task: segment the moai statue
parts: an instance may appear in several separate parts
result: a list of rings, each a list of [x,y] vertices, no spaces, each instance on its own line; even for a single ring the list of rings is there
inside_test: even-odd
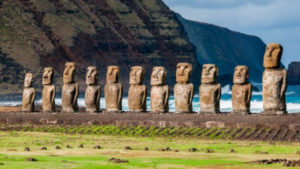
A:
[[[45,67],[44,70],[42,78],[43,89],[42,92],[42,104],[43,112],[51,112],[55,111],[55,101],[56,89],[55,85],[52,84],[54,75],[54,72],[52,67]]]
[[[130,80],[129,81],[130,85],[128,95],[128,101],[129,111],[137,112],[141,112],[146,111],[146,100],[147,90],[146,86],[143,84],[144,74],[144,68],[140,66],[132,66],[131,69],[129,77]]]
[[[24,88],[22,102],[22,111],[25,112],[33,112],[34,110],[34,104],[35,94],[35,90],[32,86],[32,73],[26,73],[25,76],[24,84]]]
[[[91,66],[87,68],[86,81],[87,87],[85,93],[85,103],[86,111],[89,112],[99,112],[100,106],[100,85],[96,85],[98,84],[98,79],[99,73],[96,67],[95,66]]]
[[[73,62],[67,62],[65,65],[65,69],[63,75],[63,80],[62,97],[62,112],[66,112],[68,113],[73,112],[78,110],[77,100],[79,91],[79,89],[78,82],[77,84],[74,80],[75,74],[75,63]]]
[[[151,76],[151,86],[152,84],[151,93],[150,103],[151,107],[151,111],[157,113],[162,113],[167,112],[169,108],[168,105],[169,93],[169,89],[168,85],[165,84],[166,79],[166,75],[167,73],[164,67],[156,66],[158,67],[154,67]]]
[[[265,70],[263,74],[263,104],[264,112],[262,113],[271,114],[283,114],[287,113],[286,111],[286,107],[285,94],[287,86],[287,71],[283,68],[280,67],[280,62],[283,50],[282,46],[279,44],[277,44],[272,43],[267,45],[266,51],[264,57],[264,64]]]
[[[218,69],[216,65],[214,64],[204,64],[202,68],[202,71],[201,84],[199,88],[200,104],[200,113],[219,113],[221,90],[221,85],[215,81],[218,74]]]
[[[252,94],[252,87],[250,83],[248,83],[249,71],[247,66],[236,66],[235,68],[233,80],[234,86],[233,84],[232,91],[232,102],[233,114],[239,114],[241,115],[250,114],[250,101]]]
[[[179,63],[177,64],[176,75],[176,82],[177,82],[174,87],[175,108],[175,109],[177,113],[187,113],[192,112],[192,101],[193,97],[194,87],[192,83],[189,83],[189,79],[192,71],[192,65],[188,63]]]
[[[106,111],[111,112],[120,112],[122,109],[122,102],[123,87],[121,83],[118,83],[119,76],[119,72],[120,70],[118,66],[108,66],[107,70],[106,79],[106,84],[104,89],[105,95],[106,107]]]

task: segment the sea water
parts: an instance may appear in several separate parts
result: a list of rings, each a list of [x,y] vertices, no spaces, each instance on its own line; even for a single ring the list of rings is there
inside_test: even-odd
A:
[[[296,86],[288,86],[288,88],[286,92],[286,96],[287,110],[290,113],[300,112],[300,85]],[[252,94],[251,103],[251,107],[250,109],[252,113],[260,113],[263,109],[262,94],[261,90],[262,86],[261,84],[251,84],[254,86],[260,90],[261,91],[253,91]],[[232,94],[229,85],[225,85],[227,86],[222,87],[222,93],[220,103],[220,108],[222,112],[228,112],[232,111]],[[17,106],[21,105],[21,100],[19,97],[19,99],[7,101],[3,100],[0,100],[0,106]],[[198,112],[200,111],[199,99],[199,95],[197,94],[196,93],[193,99],[193,111]],[[169,102],[169,111],[173,112],[175,109],[174,97],[170,95]],[[124,111],[128,111],[128,99],[127,97],[123,97],[122,102],[122,110]],[[79,97],[78,100],[78,105],[81,106],[85,106],[84,99],[83,97]],[[105,99],[102,97],[100,100],[100,107],[101,109],[105,109]],[[150,104],[150,97],[147,97],[146,103],[148,112],[150,109],[151,111]],[[61,105],[61,98],[57,98],[56,97],[55,102],[57,105]],[[39,100],[36,100],[36,104],[40,104],[42,103],[41,99],[37,99]]]

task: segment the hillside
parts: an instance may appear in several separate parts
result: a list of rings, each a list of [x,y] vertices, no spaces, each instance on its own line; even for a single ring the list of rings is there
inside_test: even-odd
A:
[[[215,63],[219,67],[220,81],[222,82],[231,83],[232,77],[233,72],[236,65],[247,65],[250,70],[250,80],[252,81],[261,82],[261,76],[264,69],[263,66],[263,58],[266,46],[264,42],[259,38],[255,36],[248,35],[230,30],[226,28],[221,27],[210,24],[192,21],[187,20],[177,14],[178,18],[184,26],[189,38],[190,42],[196,46],[197,50],[197,60],[202,64],[211,63]]]
[[[219,68],[219,81],[223,84],[232,83],[232,76],[235,65],[249,65],[251,81],[260,82],[263,69],[262,63],[265,46],[264,42],[257,37],[236,32],[214,25],[186,20],[172,11],[160,0],[78,0],[74,1],[68,0],[5,0],[0,2],[0,95],[21,93],[23,88],[23,82],[25,71],[34,73],[34,85],[39,93],[41,89],[41,75],[44,66],[52,66],[55,70],[55,83],[59,92],[62,84],[62,74],[65,62],[74,61],[77,65],[77,81],[79,82],[81,91],[85,91],[85,75],[87,66],[94,65],[98,67],[100,72],[100,83],[102,87],[105,83],[106,67],[110,65],[119,65],[121,69],[120,81],[124,84],[125,94],[128,88],[128,79],[130,67],[134,65],[142,65],[146,68],[145,84],[150,88],[150,76],[153,66],[160,65],[165,66],[167,70],[167,81],[171,88],[175,83],[175,72],[177,63],[183,61],[193,63],[192,81],[197,89],[199,85],[201,72],[201,65],[207,63],[216,63]]]
[[[105,73],[107,65],[119,65],[121,69],[121,75],[120,80],[125,86],[127,91],[130,66],[137,65],[143,65],[146,69],[146,84],[149,84],[151,70],[154,65],[161,65],[166,67],[168,71],[168,81],[172,86],[175,82],[175,71],[177,62],[184,61],[192,63],[195,71],[199,71],[199,64],[196,59],[194,46],[189,41],[183,27],[177,19],[176,15],[160,0],[78,0],[74,1],[68,0],[5,0],[0,2],[0,58],[1,62],[0,67],[1,74],[0,81],[0,94],[21,93],[23,86],[23,76],[26,71],[34,72],[34,86],[40,90],[41,86],[41,78],[42,68],[46,66],[53,66],[56,72],[55,79],[59,91],[62,83],[61,75],[66,61],[73,61],[77,63],[77,80],[79,81],[81,91],[85,90],[85,84],[84,80],[87,66],[91,65],[95,65],[99,68],[100,74],[101,85],[105,84]],[[200,79],[199,74],[194,73],[194,82]]]

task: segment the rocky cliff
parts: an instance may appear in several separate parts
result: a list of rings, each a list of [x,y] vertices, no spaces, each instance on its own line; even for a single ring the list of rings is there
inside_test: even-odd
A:
[[[291,62],[288,66],[288,83],[292,85],[300,85],[300,63],[299,61],[297,62]]]
[[[266,46],[264,42],[259,38],[255,36],[248,35],[241,33],[229,30],[229,29],[206,23],[197,22],[184,19],[184,18],[179,15],[177,15],[179,19],[184,26],[189,38],[190,42],[196,46],[197,50],[197,59],[201,64],[212,63],[216,63],[219,69],[219,81],[223,83],[232,83],[232,76],[235,66],[240,65],[248,65],[250,72],[250,80],[252,81],[261,82],[262,75],[263,69],[263,58]]]
[[[55,70],[55,79],[59,90],[62,83],[61,77],[64,67],[65,61],[74,61],[77,65],[77,80],[79,81],[81,91],[85,90],[85,84],[84,80],[87,66],[92,65],[96,65],[99,69],[100,73],[101,85],[105,84],[105,73],[107,65],[119,65],[121,70],[121,76],[120,80],[125,86],[125,90],[127,90],[128,79],[130,67],[134,65],[143,65],[146,69],[146,84],[149,84],[150,76],[153,66],[158,65],[165,66],[168,71],[168,81],[172,86],[175,81],[175,72],[177,62],[186,61],[192,63],[195,71],[199,71],[199,64],[196,59],[196,54],[194,46],[188,40],[188,38],[181,24],[174,13],[160,0],[78,0],[74,1],[70,0],[5,0],[0,2],[0,58],[1,62],[0,67],[1,74],[0,79],[0,94],[21,93],[23,86],[23,76],[26,71],[34,72],[34,85],[40,90],[42,68],[46,66],[52,66]],[[199,75],[195,73],[193,77],[195,81],[199,81]]]
[[[192,81],[197,89],[199,85],[201,70],[201,64],[208,63],[216,63],[221,71],[219,81],[223,83],[231,83],[233,70],[236,65],[244,64],[250,66],[250,80],[255,81],[260,81],[263,70],[262,62],[265,45],[259,38],[228,30],[228,29],[204,23],[195,22],[186,20],[173,12],[160,0],[30,0],[1,0],[0,6],[0,95],[21,93],[23,88],[23,81],[25,72],[34,72],[34,85],[39,92],[41,88],[41,77],[43,66],[54,66],[57,89],[61,90],[62,80],[62,74],[65,62],[74,61],[77,65],[77,78],[79,82],[81,91],[85,91],[85,75],[87,66],[93,65],[98,67],[100,72],[100,85],[104,86],[106,69],[108,65],[119,65],[121,69],[121,76],[120,81],[124,84],[125,94],[128,88],[128,80],[130,67],[134,65],[143,65],[146,70],[145,84],[149,87],[151,70],[153,66],[160,65],[165,66],[167,70],[167,80],[171,88],[175,84],[176,63],[181,62],[188,62],[193,64]]]

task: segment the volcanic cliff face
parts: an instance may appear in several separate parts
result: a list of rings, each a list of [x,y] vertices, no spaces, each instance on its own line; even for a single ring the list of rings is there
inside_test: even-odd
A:
[[[94,65],[99,68],[101,85],[105,84],[105,76],[107,65],[119,65],[121,72],[120,80],[125,86],[124,88],[127,92],[130,67],[134,65],[141,65],[145,67],[146,71],[145,83],[149,85],[151,71],[153,66],[158,65],[165,66],[168,72],[167,82],[172,85],[175,83],[175,72],[177,63],[183,61],[192,63],[194,68],[194,72],[199,72],[199,63],[197,62],[195,48],[188,40],[188,38],[181,24],[174,13],[160,0],[78,0],[74,1],[70,0],[5,0],[0,2],[0,58],[1,62],[0,67],[1,72],[0,81],[0,94],[22,93],[24,73],[30,70],[34,75],[34,86],[41,90],[41,76],[43,67],[48,66],[54,67],[55,71],[55,80],[59,90],[61,89],[62,81],[62,74],[65,62],[70,61],[74,61],[77,66],[77,79],[79,82],[81,91],[85,91],[85,84],[84,80],[87,66]],[[200,78],[198,73],[194,73],[192,81],[198,83]]]
[[[291,62],[288,66],[288,83],[292,85],[299,85],[300,83],[300,63],[299,61],[297,62]]]
[[[197,59],[201,64],[212,63],[216,63],[219,69],[219,81],[224,84],[225,83],[232,83],[232,75],[234,71],[235,66],[240,65],[246,65],[249,67],[250,73],[249,77],[250,81],[261,82],[262,74],[264,70],[263,65],[263,58],[266,47],[265,43],[259,38],[255,36],[248,35],[233,31],[229,30],[229,29],[205,23],[190,21],[185,19],[179,15],[177,15],[179,19],[184,26],[189,38],[190,42],[196,46],[197,50]]]

